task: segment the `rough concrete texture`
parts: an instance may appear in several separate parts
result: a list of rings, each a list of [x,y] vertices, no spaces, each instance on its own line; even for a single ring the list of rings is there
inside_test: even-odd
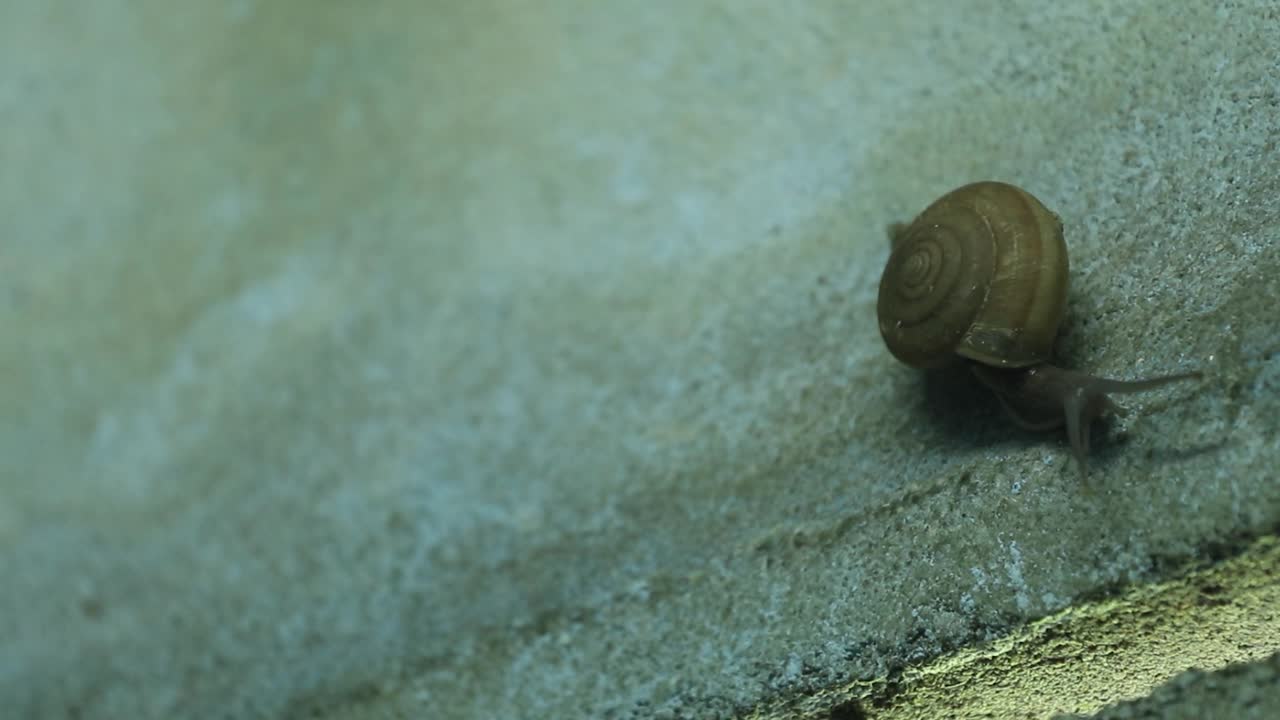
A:
[[[986,2],[434,2],[379,0],[361,3],[8,0],[0,15],[0,617],[0,705],[25,718],[321,717],[722,718],[854,680],[876,681],[1089,599],[1227,555],[1280,526],[1280,173],[1280,13],[1272,0],[1171,4],[1154,0]],[[908,218],[944,190],[981,177],[1022,184],[1064,217],[1073,266],[1063,362],[1124,378],[1202,367],[1206,380],[1123,400],[1137,411],[1098,434],[1089,482],[1081,484],[1060,436],[1018,432],[962,373],[929,378],[895,363],[879,341],[873,309],[887,223]]]
[[[1116,705],[1094,716],[1098,720],[1203,720],[1207,718],[1229,718],[1233,720],[1269,720],[1275,717],[1280,705],[1280,653],[1263,661],[1234,665],[1213,673],[1196,670],[1183,673],[1145,698]]]
[[[1082,718],[1145,695],[1183,668],[1220,668],[1250,660],[1266,661],[1280,633],[1280,540],[1265,536],[1236,556],[1158,583],[1135,584],[1116,596],[1080,603],[1031,623],[993,641],[959,649],[887,677],[833,684],[816,692],[784,696],[761,704],[744,717],[757,720],[873,717],[877,720],[980,720],[994,718],[1048,718],[1069,710]],[[1243,679],[1258,676],[1231,668],[1222,670],[1222,680],[1187,685],[1172,697],[1166,692],[1158,706],[1176,705],[1185,712],[1223,700],[1222,689],[1233,687],[1259,711],[1280,715],[1280,689],[1255,692],[1243,686]],[[1234,718],[1238,715],[1201,710],[1200,718]]]

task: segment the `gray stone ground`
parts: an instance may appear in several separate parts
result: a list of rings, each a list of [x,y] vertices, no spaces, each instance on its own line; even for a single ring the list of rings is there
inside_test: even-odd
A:
[[[0,7],[0,629],[0,705],[25,718],[325,717],[542,718],[720,717],[843,681],[879,677],[1134,582],[1160,579],[1280,526],[1280,31],[1280,9],[1270,0],[1227,2],[995,2],[416,2],[209,2],[10,0]],[[1124,401],[1138,411],[1098,437],[1090,481],[1082,486],[1060,436],[1020,433],[961,374],[928,379],[892,361],[878,338],[873,306],[888,222],[906,219],[943,191],[979,177],[1018,182],[1063,215],[1073,262],[1069,325],[1059,343],[1065,363],[1123,378],[1202,367],[1207,380]]]

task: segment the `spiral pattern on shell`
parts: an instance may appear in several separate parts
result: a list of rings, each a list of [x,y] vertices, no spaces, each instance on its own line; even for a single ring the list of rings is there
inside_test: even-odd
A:
[[[881,279],[877,306],[880,331],[891,352],[902,362],[921,368],[939,367],[961,355],[992,366],[1023,366],[1048,359],[1065,307],[1067,284],[1067,256],[1059,219],[1030,194],[1005,183],[981,182],[959,188],[934,202],[898,235]]]

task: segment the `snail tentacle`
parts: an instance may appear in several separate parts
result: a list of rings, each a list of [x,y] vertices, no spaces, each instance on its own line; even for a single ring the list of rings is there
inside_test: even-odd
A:
[[[1088,402],[1083,388],[1077,387],[1074,391],[1068,394],[1063,403],[1069,441],[1083,480],[1087,476],[1087,460],[1089,441],[1089,434],[1092,418],[1086,411]]]
[[[1125,415],[1128,411],[1108,397],[1108,393],[1131,393],[1147,391],[1180,381],[1201,378],[1201,373],[1196,371],[1136,380],[1122,380],[1099,377],[1046,364],[1011,370],[972,364],[971,369],[975,376],[995,393],[1016,424],[1034,430],[1046,430],[1064,425],[1083,478],[1087,475],[1087,458],[1089,447],[1089,434],[1093,420],[1107,413]]]

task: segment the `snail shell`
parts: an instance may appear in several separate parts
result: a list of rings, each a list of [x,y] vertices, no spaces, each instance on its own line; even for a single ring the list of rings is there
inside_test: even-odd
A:
[[[1048,360],[1065,310],[1069,267],[1061,220],[1029,193],[1006,183],[987,181],[962,186],[935,201],[897,235],[879,287],[878,310],[880,332],[890,352],[902,362],[921,369],[943,366],[960,356],[995,367],[1024,367]]]
[[[1069,267],[1061,220],[1029,193],[1006,183],[987,181],[962,186],[932,203],[907,228],[894,232],[894,246],[881,279],[877,309],[880,331],[890,352],[904,363],[926,370],[966,358],[975,377],[994,392],[1016,423],[1031,430],[1065,426],[1082,478],[1086,476],[1090,423],[1105,413],[1123,414],[1123,409],[1109,398],[1110,394],[1144,392],[1170,383],[1202,377],[1199,370],[1135,380],[1102,378],[1054,366],[1048,362],[1065,309]]]

